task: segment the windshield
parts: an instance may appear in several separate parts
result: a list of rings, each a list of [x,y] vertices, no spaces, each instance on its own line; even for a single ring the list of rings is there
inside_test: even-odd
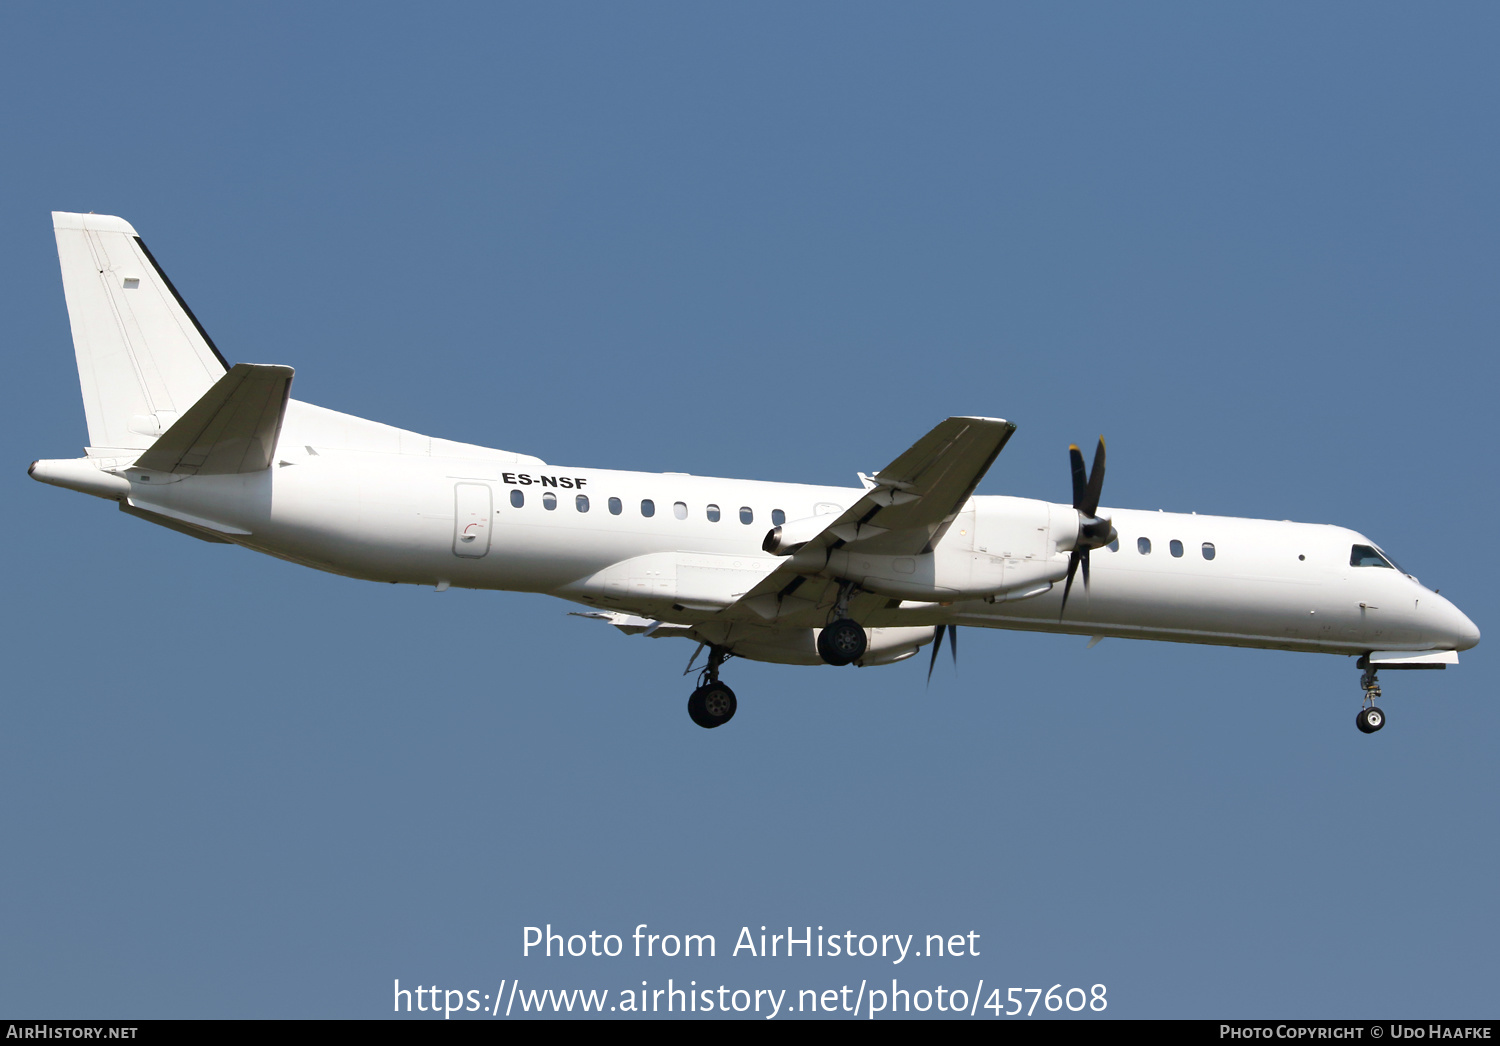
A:
[[[1378,567],[1395,569],[1403,574],[1407,573],[1400,566],[1373,546],[1356,544],[1351,548],[1350,565],[1356,567]]]

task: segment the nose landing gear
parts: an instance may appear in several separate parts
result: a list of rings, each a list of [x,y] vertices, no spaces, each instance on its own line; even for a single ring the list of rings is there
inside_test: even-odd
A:
[[[699,684],[690,697],[687,705],[689,717],[700,727],[711,729],[727,723],[734,715],[737,709],[737,700],[733,690],[718,680],[719,667],[729,655],[725,648],[715,645],[710,647],[708,662],[699,676]]]
[[[1369,734],[1379,731],[1385,724],[1384,712],[1373,704],[1380,697],[1381,690],[1376,678],[1376,669],[1366,662],[1361,679],[1361,686],[1364,692],[1363,706],[1356,718],[1356,726],[1363,733]]]

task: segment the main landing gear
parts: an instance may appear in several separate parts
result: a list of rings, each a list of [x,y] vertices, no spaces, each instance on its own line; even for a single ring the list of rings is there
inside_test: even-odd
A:
[[[826,663],[836,666],[848,665],[859,659],[866,651],[867,639],[864,629],[856,622],[847,618],[841,618],[830,623],[820,632],[817,642],[817,649],[820,656]]]
[[[708,663],[700,673],[698,686],[687,701],[688,713],[693,722],[706,729],[711,729],[727,723],[734,715],[737,709],[737,700],[733,690],[718,679],[719,668],[728,655],[727,649],[715,645],[710,647]]]
[[[1361,686],[1364,692],[1363,706],[1356,718],[1356,726],[1363,733],[1369,734],[1379,731],[1385,724],[1384,712],[1373,704],[1380,697],[1381,690],[1376,678],[1376,668],[1366,665],[1361,678]]]
[[[858,660],[865,654],[867,647],[867,638],[864,628],[848,617],[848,602],[853,589],[853,583],[841,581],[838,600],[831,615],[834,619],[820,631],[817,641],[817,649],[820,656],[827,664],[838,666],[848,665]]]

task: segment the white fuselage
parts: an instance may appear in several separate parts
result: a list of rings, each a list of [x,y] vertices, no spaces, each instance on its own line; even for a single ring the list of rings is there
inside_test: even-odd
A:
[[[860,498],[862,489],[552,466],[537,459],[435,440],[396,438],[384,450],[352,449],[340,432],[370,423],[293,402],[270,470],[225,476],[161,476],[126,467],[99,474],[99,488],[51,477],[45,461],[36,478],[110,497],[263,552],[340,574],[372,581],[537,592],[685,626],[710,626],[724,608],[783,562],[761,548],[775,523],[836,515]],[[938,547],[989,571],[1029,571],[1052,581],[1016,586],[994,598],[890,599],[861,623],[889,629],[950,624],[1338,653],[1462,650],[1478,642],[1478,630],[1456,607],[1396,568],[1351,565],[1351,548],[1373,544],[1355,531],[1333,526],[1105,508],[1119,534],[1118,547],[1093,551],[1090,587],[1075,585],[1063,620],[1058,619],[1068,550],[1057,542],[1076,516],[1071,507],[1027,499],[976,496],[954,522]],[[838,573],[859,582],[860,563],[850,561]]]

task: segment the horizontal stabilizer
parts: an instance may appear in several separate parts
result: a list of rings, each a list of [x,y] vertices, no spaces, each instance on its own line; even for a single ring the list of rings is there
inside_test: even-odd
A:
[[[621,612],[607,611],[592,611],[590,612],[569,612],[571,616],[602,620],[615,626],[628,635],[649,633],[661,625],[661,621]]]
[[[222,475],[262,471],[271,465],[288,400],[294,368],[274,365],[237,364],[176,420],[135,463],[138,469],[189,475]]]

